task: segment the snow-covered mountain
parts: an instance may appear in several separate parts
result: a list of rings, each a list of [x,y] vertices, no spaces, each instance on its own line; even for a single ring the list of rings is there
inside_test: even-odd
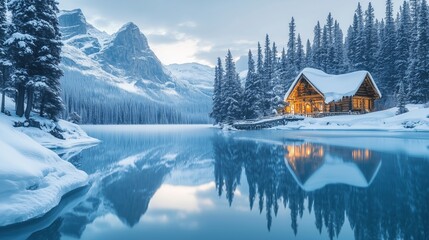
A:
[[[180,81],[186,82],[191,85],[198,89],[202,92],[211,97],[213,89],[214,73],[214,68],[204,65],[197,63],[186,63],[184,64],[176,64],[166,65],[167,69],[171,72],[174,77]]]
[[[168,67],[173,74],[164,66],[150,48],[147,38],[134,23],[127,23],[112,36],[99,30],[87,23],[84,15],[80,9],[68,11],[62,11],[59,15],[59,21],[64,43],[62,55],[62,68],[65,74],[62,80],[65,101],[69,112],[75,111],[82,115],[84,123],[206,123],[210,121],[208,116],[211,106],[213,72],[210,67],[197,64],[172,65]],[[128,109],[125,113],[121,112],[124,108]]]

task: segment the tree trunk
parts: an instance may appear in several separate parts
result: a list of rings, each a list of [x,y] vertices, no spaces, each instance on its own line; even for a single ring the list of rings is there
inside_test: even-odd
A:
[[[25,112],[25,118],[28,119],[30,118],[30,114],[33,108],[34,91],[33,87],[29,87],[27,90],[27,104]]]
[[[42,89],[41,95],[40,110],[40,116],[43,117],[44,113],[45,104],[46,100],[45,92]]]
[[[16,104],[16,115],[20,117],[22,117],[24,114],[24,110],[25,92],[25,86],[21,84],[20,84],[17,89]]]
[[[1,113],[5,113],[5,90],[3,87],[2,91],[2,95],[1,108]]]

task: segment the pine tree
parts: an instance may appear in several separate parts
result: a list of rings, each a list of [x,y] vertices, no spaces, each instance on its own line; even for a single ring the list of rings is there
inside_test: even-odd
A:
[[[402,79],[399,84],[399,89],[396,95],[397,97],[397,105],[398,109],[396,114],[398,115],[401,114],[408,112],[408,110],[405,105],[406,101],[406,95],[405,91],[404,80]]]
[[[312,51],[313,49],[313,56],[312,54],[313,59],[312,61],[314,65],[312,65],[316,68],[320,69],[322,64],[321,63],[322,59],[321,54],[321,48],[322,36],[322,32],[320,24],[320,22],[317,22],[317,24],[314,29],[314,37]]]
[[[61,112],[65,108],[61,98],[60,79],[62,72],[59,66],[61,59],[61,48],[62,44],[57,15],[58,9],[56,0],[17,0],[9,2],[9,8],[12,14],[12,35],[7,41],[15,71],[13,75],[14,84],[17,92],[16,101],[16,114],[21,117],[24,113],[24,105],[25,97],[27,100],[25,114],[26,118],[30,118],[30,113],[35,105],[35,98],[40,100],[40,104],[37,105],[42,116],[46,112],[51,119],[55,119]]]
[[[214,123],[216,124],[221,123],[223,119],[222,114],[222,101],[223,103],[222,94],[222,82],[223,72],[222,63],[220,58],[218,58],[216,67],[215,68],[214,93],[213,91],[213,103],[212,112],[210,113],[210,117],[214,119]]]
[[[296,43],[296,27],[294,18],[292,18],[290,23],[289,26],[289,38],[287,46],[287,67],[286,80],[287,82],[291,82],[296,76],[298,74],[297,63],[296,58],[297,60]]]
[[[397,39],[395,51],[395,65],[396,79],[402,84],[408,86],[408,84],[404,84],[403,81],[406,81],[408,64],[411,55],[410,54],[411,41],[410,40],[411,33],[410,16],[410,9],[408,3],[404,2],[403,6],[401,8],[401,12],[399,21],[398,26],[397,35]],[[406,86],[404,92],[406,92]]]
[[[339,74],[344,73],[347,69],[347,64],[345,51],[344,46],[343,37],[343,33],[337,21],[335,21],[334,28],[334,41],[333,46],[334,50],[333,67],[333,74]]]
[[[257,80],[259,83],[258,95],[260,96],[259,99],[258,103],[260,111],[258,118],[264,115],[264,106],[265,102],[264,100],[265,94],[265,90],[263,85],[264,77],[264,63],[262,49],[261,45],[258,41],[257,52],[257,59],[256,72],[257,70],[256,76]]]
[[[32,96],[34,84],[34,80],[30,74],[29,70],[32,64],[35,60],[36,44],[34,35],[37,30],[35,25],[36,15],[36,8],[33,0],[18,0],[14,1],[10,1],[8,7],[12,14],[12,26],[11,30],[12,34],[8,40],[6,40],[14,69],[14,73],[12,75],[13,84],[16,90],[15,105],[16,103],[16,114],[21,117],[24,115],[25,101],[26,91],[28,100],[31,104],[33,98]]]
[[[320,69],[327,73],[330,73],[328,64],[330,64],[328,54],[329,49],[328,34],[327,26],[325,25],[323,28],[322,35],[320,51],[321,62]]]
[[[37,104],[35,104],[39,109],[41,117],[46,113],[50,119],[55,119],[64,109],[64,105],[61,96],[60,78],[64,75],[59,66],[61,59],[61,49],[62,45],[61,36],[57,14],[59,11],[56,0],[38,0],[35,5],[37,18],[40,22],[34,37],[36,37],[36,45],[35,60],[32,65],[32,69],[31,74],[34,75]]]
[[[306,44],[305,61],[305,67],[313,67],[312,55],[313,55],[311,44],[309,39],[308,38]]]
[[[292,83],[291,79],[287,78],[289,77],[288,68],[288,61],[285,49],[283,47],[282,53],[281,51],[280,65],[279,76],[283,84],[283,89],[288,89]]]
[[[249,49],[248,58],[248,71],[246,79],[244,92],[243,97],[243,103],[244,115],[245,119],[255,119],[260,116],[261,112],[259,104],[259,99],[261,98],[259,90],[260,86],[256,73],[255,65],[255,61],[253,60],[253,56],[251,51]]]
[[[353,23],[347,39],[348,43],[347,42],[348,47],[347,52],[348,57],[352,70],[364,70],[364,56],[365,48],[364,50],[363,30],[364,26],[363,19],[363,14],[362,9],[360,3],[358,3],[358,6],[355,12],[353,19]]]
[[[416,57],[412,71],[410,71],[412,75],[409,79],[411,79],[411,84],[413,89],[410,93],[410,99],[412,103],[426,103],[429,99],[429,54],[428,56],[429,48],[429,37],[428,28],[429,24],[427,3],[426,0],[423,0],[419,10],[418,27],[417,46],[416,53]]]
[[[283,96],[285,92],[284,91],[284,85],[282,77],[282,64],[279,60],[277,54],[277,48],[275,43],[273,43],[272,52],[272,66],[273,70],[272,79],[272,97],[270,101],[271,102],[271,106],[270,108],[272,112],[274,112],[278,113],[278,111],[284,107],[284,103]]]
[[[364,45],[365,49],[363,57],[363,69],[364,69],[370,72],[374,72],[377,64],[377,59],[376,52],[377,54],[378,37],[377,30],[375,26],[375,22],[374,9],[372,6],[371,2],[370,2],[366,11],[365,12],[365,17],[364,34],[363,32],[364,38]]]
[[[237,72],[236,74],[235,64],[230,50],[229,49],[225,61],[225,70],[224,83],[222,88],[223,90],[223,96],[224,102],[222,112],[226,113],[225,122],[231,125],[233,122],[242,118],[241,105],[241,86],[239,80]]]
[[[266,116],[270,115],[271,111],[272,88],[272,83],[271,85],[273,72],[272,59],[272,51],[271,49],[269,36],[267,33],[265,41],[264,54],[263,77],[262,86],[263,92],[264,90],[262,101],[263,101],[262,108],[264,115],[265,116]]]
[[[385,24],[383,32],[383,37],[381,40],[379,59],[379,65],[380,73],[377,77],[378,81],[383,93],[384,91],[384,100],[388,105],[391,100],[392,95],[395,91],[396,84],[395,73],[395,54],[396,38],[396,34],[393,16],[393,5],[391,0],[386,0],[386,11]]]
[[[9,84],[9,75],[11,64],[8,58],[7,51],[7,46],[5,45],[5,41],[7,37],[8,26],[6,12],[7,14],[6,0],[0,0],[0,69],[1,73],[0,80],[0,88],[2,97],[1,102],[1,113],[5,113],[5,100],[6,88]]]
[[[300,34],[298,34],[296,46],[296,68],[298,72],[302,70],[305,66],[305,61],[306,63],[305,56],[305,55],[301,38]]]

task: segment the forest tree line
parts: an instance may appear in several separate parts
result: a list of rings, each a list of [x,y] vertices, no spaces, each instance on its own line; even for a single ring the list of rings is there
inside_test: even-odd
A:
[[[0,0],[0,68],[1,72],[0,83],[0,88],[2,92],[1,112],[5,113],[5,96],[7,93],[15,99],[15,105],[16,115],[20,117],[24,116],[28,119],[32,111],[37,109],[40,116],[44,116],[54,120],[64,110],[64,106],[61,96],[60,79],[63,73],[59,66],[61,59],[60,55],[62,44],[57,15],[59,11],[56,0],[16,0],[12,1]],[[7,13],[8,9],[11,14],[11,21],[9,22],[7,18]]]
[[[232,55],[229,49],[224,64],[219,57],[215,69],[215,76],[213,102],[211,116],[216,123],[231,123],[237,120],[254,119],[271,115],[284,107],[284,95],[300,71],[306,67],[317,68],[329,74],[340,74],[360,70],[367,70],[372,74],[383,95],[382,99],[377,102],[378,110],[396,106],[405,109],[403,104],[408,103],[421,104],[429,101],[429,32],[428,4],[426,0],[414,0],[404,1],[396,15],[394,15],[392,0],[386,0],[386,16],[380,20],[375,18],[371,1],[365,11],[359,2],[353,16],[353,23],[348,29],[345,37],[338,21],[329,13],[323,26],[319,21],[315,26],[313,42],[308,39],[304,44],[300,34],[296,32],[296,24],[293,16],[289,25],[289,38],[286,46],[279,55],[276,42],[271,43],[267,33],[263,48],[258,42],[256,62],[250,49],[248,55],[248,73],[243,85],[236,71]]]

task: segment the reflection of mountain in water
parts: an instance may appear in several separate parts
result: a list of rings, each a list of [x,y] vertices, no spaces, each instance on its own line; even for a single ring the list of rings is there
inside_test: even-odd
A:
[[[380,154],[367,149],[356,149],[344,147],[330,146],[321,144],[305,143],[286,143],[285,147],[285,161],[288,168],[292,175],[300,186],[306,191],[313,191],[324,187],[329,184],[345,184],[358,187],[368,187],[372,182],[381,166],[381,158]]]
[[[268,142],[237,139],[229,136],[213,138],[215,162],[215,174],[216,184],[219,195],[225,194],[229,203],[233,204],[234,192],[239,184],[243,167],[249,187],[249,202],[251,210],[256,200],[260,212],[264,211],[267,219],[267,228],[271,228],[273,217],[277,215],[280,205],[289,208],[292,222],[291,226],[294,232],[298,233],[298,219],[302,217],[305,210],[314,215],[316,228],[321,233],[324,227],[331,239],[339,235],[347,217],[356,239],[425,239],[429,232],[429,207],[427,203],[429,196],[429,179],[426,174],[429,170],[429,162],[422,159],[400,156],[393,154],[333,145],[315,144],[308,142],[285,141],[273,144]]]
[[[108,130],[104,128],[100,131],[95,131],[94,136],[104,141],[99,146],[85,150],[81,153],[77,151],[66,155],[71,157],[70,161],[93,176],[92,186],[85,199],[71,210],[60,217],[48,227],[32,234],[30,239],[37,239],[47,233],[60,239],[61,235],[70,236],[76,238],[80,238],[89,224],[99,217],[108,214],[113,213],[125,224],[130,227],[135,226],[148,209],[149,204],[156,191],[160,188],[166,177],[174,169],[186,168],[190,170],[201,165],[197,163],[211,159],[211,143],[203,140],[207,139],[207,135],[200,135],[194,136],[185,130],[166,135],[160,134],[163,130],[158,130],[150,132],[145,129],[130,127],[130,130],[125,127],[120,129],[122,134],[115,133],[115,129]]]
[[[164,165],[156,166],[147,169],[131,168],[124,172],[115,173],[103,179],[102,190],[103,194],[107,200],[111,203],[116,215],[130,227],[134,226],[147,211],[150,200],[162,184],[165,176],[169,173],[171,169]]]

